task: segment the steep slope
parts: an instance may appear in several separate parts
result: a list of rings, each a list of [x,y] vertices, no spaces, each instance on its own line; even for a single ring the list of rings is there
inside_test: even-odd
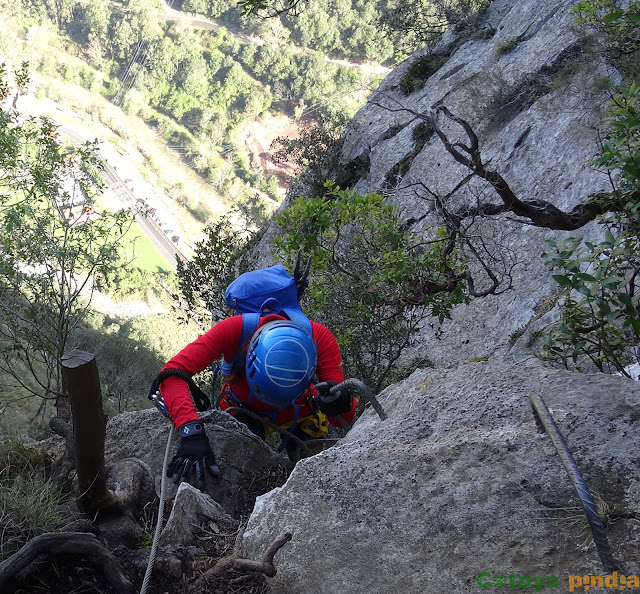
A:
[[[414,55],[388,76],[366,106],[359,111],[345,136],[343,159],[345,164],[368,152],[369,174],[353,186],[360,193],[382,190],[407,218],[416,220],[415,229],[439,222],[432,216],[435,208],[424,187],[443,197],[469,172],[450,156],[436,135],[421,139],[419,126],[425,124],[411,112],[427,114],[430,107],[444,105],[454,114],[467,120],[478,135],[484,162],[503,176],[518,196],[523,199],[542,198],[565,210],[573,207],[590,194],[608,187],[606,176],[589,168],[598,150],[595,128],[607,95],[596,90],[594,80],[618,76],[602,62],[585,59],[585,31],[574,26],[573,1],[544,0],[539,2],[498,0],[462,32],[450,32],[435,50]],[[501,295],[482,298],[457,308],[452,320],[439,327],[424,329],[414,354],[431,360],[436,366],[451,365],[486,356],[520,361],[530,354],[519,349],[530,339],[524,335],[511,353],[516,331],[520,332],[552,306],[550,275],[541,256],[545,238],[567,238],[569,232],[551,232],[513,221],[514,217],[502,216],[481,223],[483,239],[508,268],[512,266],[513,288]],[[485,181],[474,180],[454,194],[459,203],[473,203],[494,193]],[[533,326],[532,330],[546,323],[546,319]]]
[[[496,575],[558,578],[557,592],[568,592],[569,575],[606,575],[592,542],[581,507],[548,436],[538,434],[528,400],[529,393],[543,395],[573,453],[609,525],[608,538],[615,558],[627,576],[640,573],[637,552],[640,546],[640,482],[637,472],[640,447],[640,384],[625,378],[534,368],[523,376],[520,367],[473,363],[451,370],[417,370],[410,378],[385,390],[379,399],[391,416],[383,422],[371,411],[364,414],[341,444],[298,464],[284,486],[258,498],[244,537],[248,556],[259,556],[276,536],[291,531],[294,539],[276,555],[278,573],[271,583],[273,594],[313,594],[320,592],[360,594],[438,594],[480,591],[477,580],[487,584]]]
[[[458,307],[443,327],[424,327],[412,355],[431,361],[436,369],[420,370],[380,396],[391,418],[383,423],[368,411],[339,445],[298,465],[285,485],[258,499],[244,539],[248,555],[258,555],[277,535],[290,530],[295,537],[276,556],[279,570],[271,585],[276,594],[310,594],[319,591],[361,593],[429,593],[470,592],[501,586],[494,576],[514,574],[515,587],[540,591],[544,586],[569,591],[569,576],[607,575],[584,527],[579,503],[547,435],[537,435],[527,396],[533,393],[544,395],[593,492],[603,499],[602,514],[608,518],[614,557],[627,574],[638,574],[640,487],[637,476],[640,387],[630,380],[602,375],[588,376],[544,368],[532,355],[536,330],[553,320],[555,299],[542,254],[545,238],[568,238],[569,232],[550,232],[501,216],[482,222],[478,229],[512,273],[514,288],[500,295],[486,297]],[[606,100],[594,81],[618,77],[598,57],[585,59],[585,32],[575,28],[571,1],[497,0],[469,28],[449,34],[434,51],[418,53],[390,74],[344,135],[343,163],[369,161],[367,176],[350,182],[357,192],[383,191],[418,229],[437,222],[434,203],[421,188],[446,196],[469,172],[452,159],[437,136],[420,133],[421,115],[439,104],[468,121],[478,135],[484,161],[500,173],[521,198],[542,198],[568,210],[596,191],[609,187],[607,178],[589,167],[598,151],[595,128]],[[470,181],[454,195],[459,204],[471,204],[493,191],[483,182]],[[578,234],[595,235],[593,225],[581,229]],[[468,363],[474,358],[487,358],[486,364]]]

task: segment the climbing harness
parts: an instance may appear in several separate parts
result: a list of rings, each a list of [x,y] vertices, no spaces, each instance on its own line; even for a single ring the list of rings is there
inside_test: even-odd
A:
[[[547,432],[557,452],[578,496],[590,527],[595,545],[605,571],[614,572],[618,567],[614,560],[605,530],[592,497],[577,465],[565,441],[542,398],[535,394],[530,394],[529,398],[537,428],[539,433]]]
[[[320,444],[333,445],[339,441],[339,438],[317,438],[306,440],[302,440],[292,432],[295,426],[287,428],[276,425],[274,421],[249,409],[243,405],[239,406],[232,406],[224,410],[231,414],[234,412],[241,413],[262,424],[265,429],[268,428],[278,432],[282,437],[283,441],[290,440],[296,443],[307,455],[311,454],[310,445]],[[329,392],[336,395],[342,388],[354,388],[358,390],[363,394],[379,416],[382,421],[389,417],[368,386],[358,379],[350,378],[331,387]],[[338,420],[343,428],[348,431],[352,427],[341,415],[337,415]],[[324,382],[315,384],[315,388],[323,388],[328,385]]]
[[[309,454],[311,453],[305,441],[301,439],[283,427],[277,425],[268,418],[258,414],[245,407],[235,406],[226,409],[224,412],[231,414],[232,412],[241,413],[262,424],[262,425],[280,433],[283,439],[288,439],[293,441],[306,452]]]

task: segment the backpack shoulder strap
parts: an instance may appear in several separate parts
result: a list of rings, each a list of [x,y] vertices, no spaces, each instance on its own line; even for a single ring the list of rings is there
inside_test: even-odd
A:
[[[247,313],[241,314],[242,322],[242,329],[239,343],[236,351],[229,360],[222,359],[220,366],[220,370],[224,375],[229,376],[241,366],[244,366],[245,357],[244,348],[258,328],[260,317],[260,313]]]
[[[312,337],[312,329],[311,322],[303,312],[299,309],[286,308],[282,310],[290,320],[303,329]]]

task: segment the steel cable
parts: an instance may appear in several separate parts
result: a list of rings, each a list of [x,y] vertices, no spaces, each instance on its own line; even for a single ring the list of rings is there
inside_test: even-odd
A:
[[[337,384],[331,388],[331,393],[336,393],[344,387],[351,387],[357,389],[363,394],[379,416],[383,420],[387,419],[388,416],[378,401],[369,387],[363,382],[355,378],[351,378]]]
[[[164,512],[164,503],[165,491],[166,473],[171,443],[174,427],[173,423],[171,423],[163,464],[161,479],[160,501],[159,504],[158,517],[148,563],[140,593],[145,594],[149,584],[151,577],[157,551],[159,538],[162,528],[162,524]]]
[[[619,568],[613,558],[604,526],[598,513],[596,506],[578,467],[565,441],[542,398],[536,394],[530,394],[529,397],[537,427],[539,432],[547,432],[558,454],[579,498],[591,530],[592,536],[605,571],[611,572]]]

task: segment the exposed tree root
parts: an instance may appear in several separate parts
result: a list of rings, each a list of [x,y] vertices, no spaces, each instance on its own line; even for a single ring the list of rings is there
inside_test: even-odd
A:
[[[134,592],[134,587],[124,574],[120,565],[111,552],[91,533],[68,532],[66,533],[49,533],[38,536],[29,541],[22,549],[0,564],[0,592],[4,588],[8,581],[43,554],[49,557],[74,556],[81,556],[89,558],[96,566],[101,569],[109,585],[117,592],[127,594]]]
[[[201,588],[206,587],[208,580],[226,571],[231,570],[248,573],[261,573],[269,577],[275,576],[277,571],[273,562],[273,558],[276,552],[283,546],[292,539],[292,533],[286,533],[274,541],[265,553],[262,560],[258,561],[242,558],[235,552],[230,556],[220,559],[215,566],[206,571],[199,579],[194,582],[194,586]]]

